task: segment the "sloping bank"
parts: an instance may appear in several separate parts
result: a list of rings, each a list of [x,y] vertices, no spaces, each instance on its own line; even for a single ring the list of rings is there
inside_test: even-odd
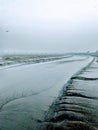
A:
[[[98,130],[98,75],[97,77],[98,71],[98,64],[96,61],[96,59],[92,59],[94,60],[87,65],[87,66],[82,69],[77,73],[71,77],[71,78],[68,82],[63,88],[60,94],[50,107],[47,113],[46,113],[44,121],[41,124],[39,128],[36,129],[39,130]]]

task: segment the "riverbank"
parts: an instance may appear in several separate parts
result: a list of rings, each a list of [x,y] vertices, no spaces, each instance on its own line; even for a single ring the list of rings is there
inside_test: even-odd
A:
[[[39,128],[36,129],[41,130],[98,130],[98,62],[96,62],[96,58],[95,60],[85,67],[78,73],[72,76],[68,82],[63,88],[60,95],[58,97],[53,103],[50,107],[47,113],[46,113],[44,121],[41,124]]]
[[[35,64],[31,64],[20,66],[5,69],[1,69],[0,72],[1,77],[0,80],[0,109],[1,107],[0,114],[0,129],[3,130],[31,130],[35,130],[37,126],[38,126],[43,122],[45,114],[52,103],[58,96],[58,94],[66,82],[69,80],[71,76],[85,66],[90,63],[93,58],[92,57],[88,57],[72,56],[74,57],[65,58],[60,60]]]

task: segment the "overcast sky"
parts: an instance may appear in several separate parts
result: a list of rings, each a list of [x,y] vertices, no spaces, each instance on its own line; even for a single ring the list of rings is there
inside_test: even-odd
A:
[[[6,50],[28,50],[50,52],[66,52],[85,51],[96,51],[98,48],[98,0],[0,0],[0,48]]]

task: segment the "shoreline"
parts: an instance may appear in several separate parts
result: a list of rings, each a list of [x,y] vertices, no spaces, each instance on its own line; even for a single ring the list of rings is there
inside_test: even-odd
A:
[[[89,85],[91,84],[95,85],[94,84],[98,83],[98,79],[94,77],[89,77],[89,71],[92,66],[95,72],[95,68],[98,73],[98,68],[94,66],[95,62],[96,62],[94,58],[86,67],[85,67],[79,72],[72,76],[65,86],[63,88],[60,95],[58,97],[52,104],[49,109],[46,115],[44,120],[41,124],[36,130],[59,130],[57,129],[62,130],[83,130],[83,129],[90,130],[97,130],[98,128],[98,110],[97,112],[98,104],[98,97],[97,93],[95,94],[91,94],[93,89],[93,87],[95,87],[96,91],[98,92],[97,86],[93,86]],[[88,77],[86,77],[88,79],[82,78],[85,76],[82,76],[83,74],[85,75],[85,73],[88,73]],[[88,85],[88,88],[86,88],[87,86],[85,85]],[[94,80],[91,80],[92,79]],[[82,86],[83,85],[85,86]]]
[[[16,130],[28,129],[33,129],[35,130],[44,120],[44,116],[47,112],[52,103],[57,99],[58,95],[65,83],[69,80],[72,75],[79,71],[91,62],[93,58],[91,57],[87,58],[81,57],[81,61],[79,57],[72,57],[72,58],[60,60],[59,61],[44,63],[32,65],[22,66],[16,67],[12,69],[7,69],[3,71],[0,71],[2,75],[1,82],[2,86],[1,87],[1,95],[2,99],[1,101],[1,105],[4,104],[1,111],[0,116],[0,128],[3,130],[11,130],[15,129]],[[73,62],[65,62],[68,61],[70,60]],[[11,121],[13,118],[13,122]],[[8,116],[8,118],[5,117]]]

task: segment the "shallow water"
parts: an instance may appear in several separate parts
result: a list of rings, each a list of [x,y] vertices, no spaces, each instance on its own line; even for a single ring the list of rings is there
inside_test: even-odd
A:
[[[21,66],[0,70],[1,79],[0,77],[0,126],[1,130],[31,130],[36,128],[41,122],[44,118],[44,116],[52,102],[55,100],[59,93],[59,92],[70,77],[79,70],[86,65],[92,60],[92,58],[76,57],[71,57],[70,60],[73,60],[73,62],[66,62],[66,59],[51,62],[29,65]]]
[[[42,130],[46,130],[46,129],[50,130],[52,129],[59,130],[57,129],[62,130],[66,129],[69,130],[79,130],[77,129],[84,130],[82,129],[89,130],[97,130],[98,128],[98,78],[98,64],[95,59],[95,61],[93,63],[84,70],[84,69],[79,73],[70,79],[69,84],[70,85],[65,85],[60,96],[54,101],[46,115],[44,121],[38,129]]]

